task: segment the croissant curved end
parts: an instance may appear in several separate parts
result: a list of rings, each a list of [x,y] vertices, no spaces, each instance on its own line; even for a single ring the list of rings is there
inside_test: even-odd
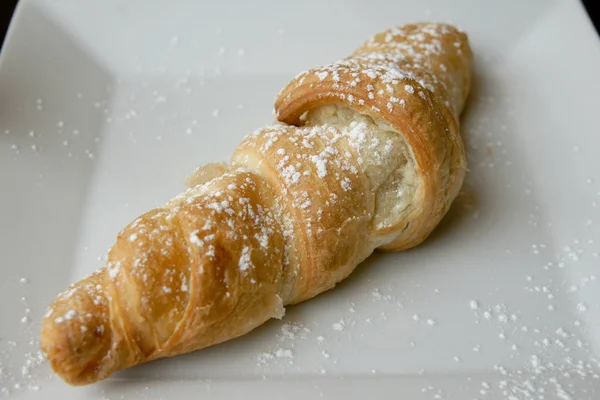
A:
[[[94,274],[71,288],[59,296],[48,310],[43,319],[40,340],[40,347],[50,362],[52,369],[68,383],[72,385],[83,385],[98,380],[99,374],[98,368],[105,359],[111,356],[112,340],[112,334],[107,316],[108,311],[106,298],[101,291],[94,293],[88,289],[97,287],[98,274]]]

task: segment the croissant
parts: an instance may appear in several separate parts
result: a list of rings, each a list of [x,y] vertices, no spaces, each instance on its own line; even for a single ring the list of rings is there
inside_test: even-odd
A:
[[[122,229],[110,251],[106,267],[71,286],[51,304],[42,322],[41,347],[55,372],[70,384],[79,385],[100,381],[117,371],[154,359],[190,352],[244,335],[271,318],[282,318],[286,305],[302,302],[336,286],[376,249],[398,251],[418,245],[433,231],[459,192],[466,169],[465,153],[459,131],[459,117],[470,88],[472,54],[465,34],[447,24],[421,23],[403,26],[377,34],[346,59],[301,73],[282,90],[274,103],[278,121],[247,136],[236,149],[229,164],[217,163],[200,168],[188,182],[191,187],[161,207],[147,212]]]

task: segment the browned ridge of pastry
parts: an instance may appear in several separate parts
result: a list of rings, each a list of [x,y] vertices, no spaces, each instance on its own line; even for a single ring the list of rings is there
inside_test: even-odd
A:
[[[248,135],[236,149],[230,164],[218,163],[202,166],[188,182],[190,188],[162,207],[143,214],[122,230],[109,254],[106,267],[70,287],[53,302],[43,320],[40,344],[55,372],[72,385],[89,384],[108,377],[116,371],[154,359],[186,353],[241,336],[272,318],[282,318],[285,306],[307,300],[335,286],[376,249],[403,250],[421,243],[441,220],[461,187],[466,165],[458,118],[469,92],[472,58],[466,35],[447,24],[422,23],[395,28],[376,35],[347,59],[302,73],[283,89],[275,102],[279,121]]]

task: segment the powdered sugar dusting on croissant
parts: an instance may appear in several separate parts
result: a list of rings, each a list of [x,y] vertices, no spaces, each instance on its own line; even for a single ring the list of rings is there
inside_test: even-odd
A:
[[[137,218],[120,233],[104,268],[69,288],[56,299],[43,321],[41,345],[56,372],[70,384],[87,384],[107,377],[114,372],[156,358],[172,356],[200,349],[244,334],[272,318],[281,318],[285,305],[304,301],[334,287],[377,248],[399,250],[421,243],[442,218],[461,186],[465,167],[464,152],[458,130],[458,117],[469,89],[471,55],[465,35],[449,25],[417,23],[377,34],[347,59],[299,74],[278,96],[275,107],[280,121],[249,134],[236,149],[230,164],[212,164],[199,169],[188,181],[190,188],[164,205]]]

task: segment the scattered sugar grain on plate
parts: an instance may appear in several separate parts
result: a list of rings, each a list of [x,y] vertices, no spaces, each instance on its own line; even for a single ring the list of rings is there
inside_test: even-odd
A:
[[[295,323],[289,322],[283,324],[281,328],[281,335],[278,336],[280,340],[288,340],[305,339],[307,334],[311,332],[311,330],[300,323]]]
[[[268,363],[269,361],[274,359],[275,358],[273,354],[269,352],[262,352],[258,354],[256,358],[257,360],[257,364],[259,364],[259,365]]]
[[[332,324],[333,329],[336,331],[343,331],[346,327],[347,323],[343,320],[339,320],[341,321]]]
[[[293,358],[294,356],[294,352],[290,349],[284,348],[280,348],[275,351],[275,356],[278,358]]]
[[[372,291],[372,297],[377,300],[381,300],[383,296],[378,288],[377,288]]]

